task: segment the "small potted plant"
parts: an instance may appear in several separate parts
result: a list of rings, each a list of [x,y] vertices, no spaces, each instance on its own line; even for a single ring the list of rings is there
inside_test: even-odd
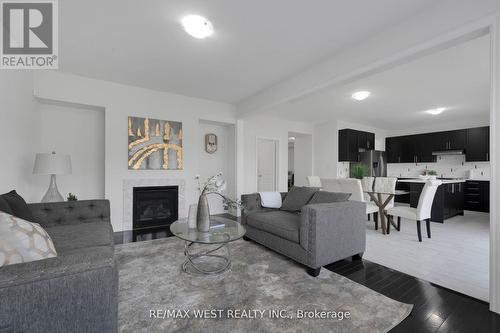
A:
[[[70,192],[71,193],[68,193],[67,201],[76,201],[78,200],[76,195]]]
[[[438,179],[437,178],[437,171],[433,170],[429,170],[428,169],[427,174],[429,177],[429,179],[434,180]]]
[[[357,179],[364,179],[362,178],[368,175],[368,167],[362,164],[358,164],[352,167],[352,177],[356,178]]]

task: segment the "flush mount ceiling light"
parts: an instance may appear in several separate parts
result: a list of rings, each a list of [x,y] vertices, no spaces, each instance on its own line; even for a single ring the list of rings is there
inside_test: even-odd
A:
[[[442,113],[442,112],[446,110],[446,108],[442,107],[438,108],[435,108],[424,111],[432,115],[438,115]]]
[[[371,92],[367,91],[360,91],[353,93],[351,97],[356,100],[359,101],[361,101],[367,98],[371,95]]]
[[[212,23],[207,19],[201,16],[197,15],[189,15],[184,17],[181,21],[185,31],[191,36],[199,39],[203,39],[212,35],[214,31]]]
[[[296,138],[293,136],[291,136],[287,139],[290,141],[295,141]]]

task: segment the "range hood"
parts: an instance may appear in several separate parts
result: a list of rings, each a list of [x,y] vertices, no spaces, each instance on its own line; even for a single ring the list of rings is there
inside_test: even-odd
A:
[[[454,150],[446,150],[432,151],[432,155],[436,156],[441,155],[462,155],[465,153],[464,150],[465,149],[458,149]]]

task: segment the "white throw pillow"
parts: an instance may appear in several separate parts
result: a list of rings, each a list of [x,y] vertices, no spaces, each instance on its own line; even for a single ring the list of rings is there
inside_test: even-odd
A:
[[[13,264],[28,262],[49,258],[57,256],[56,250],[50,237],[44,229],[39,224],[30,222],[6,213],[0,211],[0,267]]]
[[[267,208],[281,208],[282,204],[282,200],[281,193],[279,192],[259,192],[261,199],[261,206]]]

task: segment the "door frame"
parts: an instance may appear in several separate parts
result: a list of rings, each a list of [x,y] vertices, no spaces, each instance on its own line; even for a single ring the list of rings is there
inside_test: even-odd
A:
[[[256,184],[255,184],[257,192],[258,192],[258,184],[259,178],[258,176],[259,172],[258,168],[259,164],[259,157],[258,159],[259,153],[259,141],[263,140],[268,141],[273,141],[275,144],[275,172],[274,185],[275,191],[279,191],[279,167],[280,145],[280,140],[277,138],[257,136],[256,139],[256,145],[255,166],[255,170]]]

